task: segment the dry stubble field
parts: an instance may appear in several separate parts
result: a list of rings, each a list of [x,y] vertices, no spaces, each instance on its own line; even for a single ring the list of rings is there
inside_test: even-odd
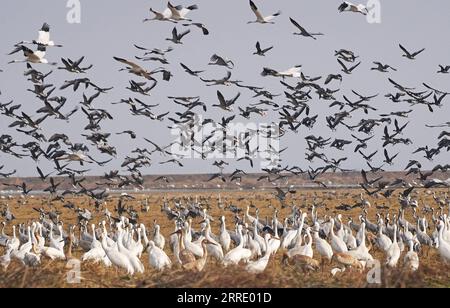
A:
[[[393,270],[382,268],[381,284],[367,284],[366,271],[362,273],[355,271],[347,271],[334,277],[329,273],[334,266],[327,263],[321,271],[310,273],[304,273],[294,266],[284,265],[281,261],[282,255],[280,251],[271,259],[267,268],[263,274],[253,275],[244,272],[243,266],[223,268],[210,259],[204,271],[200,273],[187,272],[175,266],[170,270],[158,272],[149,267],[146,253],[141,257],[146,268],[145,274],[139,274],[129,277],[122,271],[90,263],[81,263],[81,284],[71,284],[67,282],[67,275],[71,269],[66,267],[66,263],[61,261],[50,261],[45,258],[39,268],[26,268],[14,259],[6,272],[0,270],[0,287],[68,287],[72,288],[87,287],[220,287],[283,287],[450,287],[450,267],[442,262],[436,249],[432,248],[427,252],[420,252],[420,269],[415,273],[409,273],[403,269],[401,260],[397,269]],[[127,201],[126,205],[131,205],[138,210],[143,199],[148,198],[152,209],[147,213],[139,213],[141,222],[151,231],[155,220],[160,224],[162,233],[167,238],[174,230],[174,225],[160,209],[164,196],[168,200],[186,197],[203,197],[210,201],[209,214],[216,218],[212,224],[214,234],[219,232],[219,215],[226,215],[228,229],[233,229],[234,213],[218,207],[218,192],[194,192],[188,193],[172,192],[170,193],[155,193],[145,196],[141,194],[134,195],[136,200]],[[304,190],[289,197],[287,204],[295,204],[304,211],[310,212],[312,204],[316,204],[320,217],[342,213],[344,222],[351,216],[356,222],[361,212],[361,207],[346,212],[334,210],[336,206],[342,204],[355,204],[359,197],[360,190]],[[290,206],[282,209],[280,203],[267,191],[241,192],[221,192],[222,200],[225,205],[233,204],[245,210],[246,206],[252,204],[260,209],[260,218],[272,217],[275,208],[279,209],[279,221],[292,212]],[[23,223],[38,219],[38,213],[31,208],[42,206],[48,210],[47,197],[34,197],[25,201],[21,198],[0,201],[0,204],[8,202],[12,211],[17,218],[15,224]],[[399,208],[397,199],[369,198],[373,206],[368,211],[368,217],[373,223],[377,212],[396,214]],[[62,203],[56,202],[52,205],[61,213],[61,219],[66,225],[76,223],[76,216],[73,211],[63,208]],[[419,199],[421,205],[425,204],[438,208],[431,195],[422,190]],[[66,199],[83,208],[93,209],[87,198]],[[370,251],[383,265],[384,255],[374,248]],[[93,211],[96,223],[104,219],[103,211],[97,212]],[[108,207],[111,212],[117,202],[117,196],[108,201]],[[79,258],[83,253],[80,248],[73,248],[73,258]],[[165,250],[173,261],[175,259],[167,243]],[[378,210],[375,205],[388,205],[390,210]],[[200,219],[195,219],[193,226],[198,231]],[[408,210],[406,218],[412,222],[412,212]],[[11,235],[11,224],[5,231]],[[0,247],[0,256],[5,252]],[[318,253],[314,255],[315,259],[319,259]],[[249,212],[254,216],[254,208]]]

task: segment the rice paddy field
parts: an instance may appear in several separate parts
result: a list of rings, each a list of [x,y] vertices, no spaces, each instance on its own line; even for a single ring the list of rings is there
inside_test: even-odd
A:
[[[337,266],[326,261],[319,271],[304,271],[294,264],[286,264],[282,262],[283,253],[280,249],[276,255],[271,257],[268,266],[262,274],[249,274],[244,269],[244,265],[224,268],[213,259],[209,259],[205,269],[198,273],[187,271],[175,265],[171,269],[160,272],[154,270],[149,266],[147,253],[143,254],[141,259],[145,267],[145,273],[131,276],[118,269],[88,262],[80,263],[81,280],[74,283],[70,278],[73,272],[74,261],[52,261],[43,257],[40,266],[34,268],[25,266],[13,259],[6,271],[0,269],[0,287],[51,287],[77,288],[96,287],[104,288],[117,287],[162,288],[170,287],[181,288],[205,287],[212,288],[247,288],[272,287],[276,288],[307,287],[450,287],[450,265],[444,264],[435,248],[424,248],[419,252],[420,266],[418,272],[412,273],[403,266],[403,256],[407,249],[402,254],[397,268],[389,269],[384,266],[385,256],[373,246],[370,252],[381,264],[380,280],[376,283],[368,283],[367,277],[369,269],[362,270],[352,269],[331,276],[331,269]],[[146,195],[138,194],[132,195],[135,199],[126,201],[126,206],[130,206],[139,211],[139,222],[145,224],[151,238],[154,222],[158,223],[167,242],[169,236],[174,230],[174,224],[161,209],[164,199],[172,205],[174,200],[199,199],[214,219],[211,223],[213,233],[218,234],[220,216],[225,215],[228,230],[233,229],[235,214],[227,209],[230,204],[244,210],[237,215],[243,217],[247,206],[250,206],[250,214],[254,215],[255,208],[259,208],[259,216],[264,221],[265,217],[271,218],[277,208],[279,221],[292,213],[292,204],[309,214],[313,204],[317,208],[319,217],[342,215],[345,224],[351,216],[355,222],[362,211],[360,207],[347,211],[336,210],[336,206],[343,204],[357,204],[360,190],[312,190],[298,191],[289,197],[284,208],[270,191],[220,191],[221,202],[218,201],[218,192],[164,192]],[[32,208],[54,209],[60,212],[60,218],[66,230],[70,224],[77,224],[75,211],[63,207],[61,202],[49,203],[48,197],[42,196],[2,199],[0,205],[9,204],[10,209],[17,218],[12,222],[17,225],[39,219],[39,213]],[[375,222],[377,213],[394,215],[398,213],[399,205],[396,196],[389,199],[373,197],[369,199],[372,205],[368,210],[368,220]],[[105,219],[104,209],[95,210],[88,198],[69,197],[65,199],[81,208],[88,208],[94,216],[93,222],[97,223]],[[438,208],[431,191],[417,190],[420,206]],[[113,214],[119,196],[111,196],[105,205]],[[78,247],[73,247],[71,259],[79,259],[84,252]],[[147,199],[150,206],[149,212],[140,212],[141,205]],[[198,231],[202,218],[196,218],[193,222],[193,228]],[[166,244],[165,251],[171,259],[175,260],[168,244]],[[408,210],[405,217],[410,221],[414,221],[413,212]],[[427,216],[431,220],[431,213],[424,213],[419,209],[416,214]],[[5,233],[12,234],[12,223],[5,228]],[[371,247],[374,236],[369,233],[367,243]],[[315,252],[314,259],[320,260],[320,256]],[[4,249],[0,247],[0,255],[4,255]],[[435,228],[431,225],[428,234]],[[312,222],[308,214],[307,223]],[[437,189],[437,193],[445,192]]]

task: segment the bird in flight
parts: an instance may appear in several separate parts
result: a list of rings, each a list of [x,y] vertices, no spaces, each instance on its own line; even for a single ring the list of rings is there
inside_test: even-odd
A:
[[[299,24],[292,18],[290,18],[291,23],[301,31],[293,34],[301,36],[310,37],[314,39],[314,40],[318,39],[314,36],[318,36],[325,35],[322,33],[311,33],[309,32]]]
[[[278,16],[281,15],[281,11],[279,11],[276,13],[272,15],[264,17],[255,4],[252,0],[249,1],[250,5],[250,6],[253,12],[256,16],[256,20],[254,21],[249,21],[248,24],[254,23],[269,24],[274,24],[273,19]]]
[[[265,56],[266,53],[272,49],[273,49],[273,46],[263,49],[261,49],[260,43],[259,40],[256,44],[256,51],[252,54],[254,55]]]
[[[422,49],[413,53],[410,52],[404,47],[400,44],[399,45],[400,49],[404,52],[403,57],[405,57],[411,60],[415,60],[415,57],[421,53],[426,49],[424,48]]]

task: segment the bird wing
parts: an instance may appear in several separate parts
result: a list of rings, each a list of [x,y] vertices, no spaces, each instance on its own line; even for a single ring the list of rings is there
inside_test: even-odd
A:
[[[346,2],[343,2],[338,8],[339,11],[341,12],[345,11],[345,9],[350,5]]]
[[[256,43],[256,46],[257,52],[261,52],[261,49],[259,41]]]
[[[179,64],[189,73],[193,73],[193,71],[187,67],[187,66],[182,63]]]
[[[290,18],[291,23],[296,27],[303,33],[307,33],[307,31],[299,24],[294,19]]]
[[[81,57],[81,58],[77,60],[74,64],[75,67],[77,67],[81,64],[84,59],[84,56]]]
[[[257,7],[252,0],[249,1],[250,5],[250,6],[253,12],[256,16],[258,20],[264,20],[264,18],[261,13],[258,9]]]
[[[333,78],[333,76],[332,75],[328,75],[328,76],[325,81],[325,85],[329,84],[332,80]]]
[[[179,40],[181,40],[185,35],[189,34],[191,30],[189,29],[179,35]]]
[[[414,57],[418,55],[424,51],[426,49],[424,48],[412,54],[413,58]]]
[[[226,103],[225,99],[222,93],[218,90],[217,92],[217,96],[221,105],[225,105]]]
[[[148,49],[144,47],[139,46],[135,44],[133,44],[134,47],[140,50],[148,51]]]
[[[358,63],[349,69],[349,71],[352,71],[356,68],[362,63],[360,62]]]
[[[177,7],[173,6],[169,1],[168,4],[168,8],[171,12],[171,15],[177,17],[181,17],[179,11],[177,10],[182,8],[181,7]]]
[[[342,66],[344,70],[347,70],[347,68],[343,62],[339,59],[337,59],[338,63]]]
[[[215,62],[219,60],[220,59],[222,58],[216,54],[213,54],[210,59],[211,62]]]
[[[386,149],[384,149],[384,155],[387,161],[391,160],[390,159],[388,153]]]
[[[402,50],[406,55],[411,56],[411,55],[400,43],[399,45],[400,49],[402,49]]]
[[[141,67],[135,63],[125,59],[117,57],[113,57],[116,61],[126,64],[134,68],[142,69],[141,68]]]
[[[174,40],[177,40],[178,38],[178,32],[175,26],[172,31],[172,36]]]
[[[230,103],[230,105],[234,104],[240,96],[241,95],[240,91],[236,96]]]
[[[50,32],[49,34],[50,29],[49,25],[46,23],[45,22],[40,31],[38,31],[38,38],[37,42],[41,44],[46,45],[49,43],[50,39]]]
[[[265,49],[262,50],[263,53],[265,53],[269,51],[275,47],[272,46],[270,47],[269,47]]]

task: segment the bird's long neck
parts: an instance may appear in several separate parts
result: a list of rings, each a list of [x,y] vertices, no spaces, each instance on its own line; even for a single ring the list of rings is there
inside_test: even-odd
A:
[[[184,242],[185,238],[183,233],[185,232],[183,230],[180,234],[179,247],[180,245],[180,251],[185,250],[185,246]]]
[[[95,225],[92,225],[91,229],[92,227],[92,235],[93,241],[97,241],[96,236],[95,229]]]
[[[393,243],[397,243],[397,226],[394,226],[394,236]]]
[[[68,249],[67,252],[66,256],[68,259],[72,257],[73,241],[73,240],[75,236],[72,230],[70,230],[69,239]]]
[[[141,229],[142,235],[145,245],[148,245],[149,241],[147,236],[145,226],[143,225],[141,225]]]
[[[269,242],[268,237],[265,237],[264,239],[265,247],[265,251],[264,258],[269,258],[271,254],[271,252],[269,248]]]
[[[205,242],[202,242],[203,255],[202,260],[206,261],[208,252],[207,251],[207,247]]]
[[[243,248],[244,243],[244,239],[241,228],[238,228],[238,234],[240,241],[239,245],[238,246],[239,248]]]

